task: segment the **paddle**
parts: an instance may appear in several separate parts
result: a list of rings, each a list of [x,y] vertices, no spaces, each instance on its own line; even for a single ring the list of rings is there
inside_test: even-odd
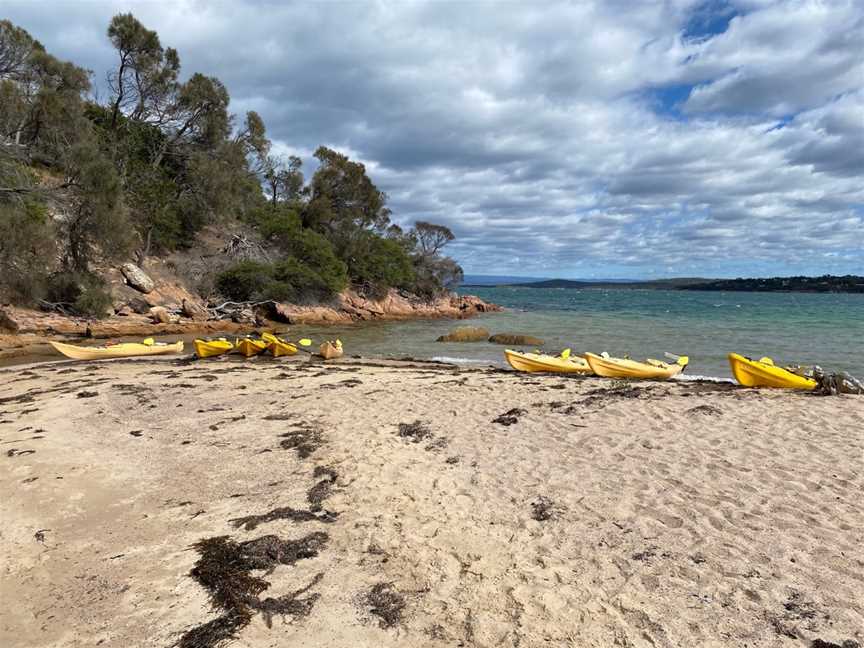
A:
[[[682,367],[686,367],[689,362],[689,356],[681,356],[667,352],[664,352],[664,357],[672,360],[677,364],[681,365]]]

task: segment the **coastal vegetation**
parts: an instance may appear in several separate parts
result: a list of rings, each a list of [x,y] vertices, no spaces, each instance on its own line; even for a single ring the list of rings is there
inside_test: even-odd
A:
[[[93,88],[94,73],[50,55],[28,32],[6,20],[0,21],[0,298],[21,305],[53,303],[97,317],[109,310],[112,300],[99,273],[104,267],[134,258],[141,266],[151,257],[190,250],[206,228],[240,236],[255,258],[226,259],[208,279],[224,297],[236,300],[268,299],[298,302],[323,302],[348,286],[373,298],[395,287],[430,299],[461,280],[463,270],[441,251],[454,237],[448,227],[419,221],[407,232],[392,222],[386,194],[375,186],[362,164],[322,145],[313,155],[319,164],[307,183],[300,158],[276,155],[260,115],[251,111],[240,117],[231,112],[229,91],[219,79],[200,73],[182,75],[179,54],[129,13],[113,17],[106,33],[115,53],[114,66],[106,72],[107,87]]]

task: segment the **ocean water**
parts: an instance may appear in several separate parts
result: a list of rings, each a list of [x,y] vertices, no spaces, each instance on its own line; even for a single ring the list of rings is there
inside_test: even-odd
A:
[[[771,356],[778,363],[818,364],[827,370],[844,370],[864,377],[864,295],[842,294],[757,293],[607,289],[536,289],[513,287],[475,287],[464,291],[508,308],[504,313],[484,314],[463,323],[487,327],[492,332],[519,332],[543,338],[545,350],[556,351],[569,346],[574,352],[595,351],[638,358],[661,357],[664,351],[691,357],[688,375],[732,378],[725,355],[732,351],[753,357]],[[292,327],[292,337],[308,334],[312,336],[341,337],[349,354],[398,358],[408,356],[470,364],[492,364],[505,367],[502,346],[485,343],[438,343],[433,340],[461,323],[444,319],[404,322],[374,323],[331,328]]]

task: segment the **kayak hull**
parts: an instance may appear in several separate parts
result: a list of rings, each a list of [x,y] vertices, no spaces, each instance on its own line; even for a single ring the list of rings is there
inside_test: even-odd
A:
[[[269,332],[264,332],[261,336],[262,341],[267,345],[267,348],[274,357],[290,356],[297,353],[297,347],[295,344],[288,342]]]
[[[171,344],[159,344],[147,345],[139,343],[123,343],[102,347],[84,347],[51,341],[51,345],[66,357],[77,360],[92,360],[129,357],[172,354],[183,352],[184,345],[182,341]]]
[[[337,345],[330,342],[323,342],[319,348],[319,355],[327,360],[342,357],[344,352],[341,345]]]
[[[292,344],[279,340],[268,342],[268,349],[274,357],[279,357],[295,355],[297,352],[297,347]]]
[[[237,339],[235,345],[236,349],[244,356],[248,358],[259,354],[266,350],[268,345],[263,340],[248,338]]]
[[[225,339],[209,340],[196,339],[193,343],[196,354],[199,358],[207,358],[221,355],[231,351],[234,347],[233,343]]]
[[[508,363],[513,369],[523,372],[572,373],[581,374],[588,374],[592,373],[590,366],[582,357],[574,356],[565,359],[543,354],[517,352],[508,349],[503,352]]]
[[[616,358],[607,358],[591,353],[585,353],[585,358],[596,375],[612,378],[666,380],[681,373],[685,366],[680,364],[670,364],[658,361],[640,362],[628,359]]]
[[[733,375],[738,383],[747,387],[756,387],[779,388],[811,390],[817,387],[816,381],[793,373],[781,367],[747,358],[738,354],[730,353],[728,357]]]

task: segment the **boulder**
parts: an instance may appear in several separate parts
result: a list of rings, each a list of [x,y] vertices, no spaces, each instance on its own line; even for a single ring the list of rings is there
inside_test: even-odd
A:
[[[463,326],[452,329],[447,335],[438,337],[436,342],[476,342],[488,340],[490,334],[488,330],[482,327]]]
[[[169,311],[165,307],[159,306],[154,306],[149,310],[149,314],[155,323],[162,323],[166,324],[171,323],[172,320]]]
[[[138,298],[133,298],[128,300],[126,304],[134,313],[144,315],[149,314],[151,307],[147,302],[142,299]]]
[[[120,269],[128,284],[141,292],[146,294],[152,292],[155,288],[155,282],[139,267],[132,263],[124,263]]]
[[[135,314],[135,311],[128,305],[124,305],[115,310],[116,315],[126,317]]]
[[[208,311],[201,305],[184,298],[182,301],[182,312],[186,317],[195,321],[205,321],[210,318]]]
[[[528,335],[509,333],[499,333],[489,337],[488,342],[496,344],[518,346],[528,346],[539,347],[544,344],[544,340]]]

